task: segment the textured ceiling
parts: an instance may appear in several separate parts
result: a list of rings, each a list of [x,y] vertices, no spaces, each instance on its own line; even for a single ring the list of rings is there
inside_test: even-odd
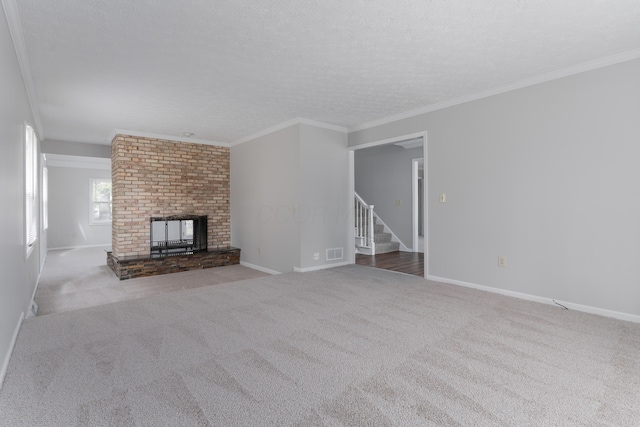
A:
[[[299,116],[347,127],[494,88],[592,60],[640,48],[640,0],[499,0],[495,1],[395,0],[187,0],[15,0],[21,21],[37,104],[45,139],[105,143],[115,128],[178,136],[187,131],[202,140],[229,142]]]

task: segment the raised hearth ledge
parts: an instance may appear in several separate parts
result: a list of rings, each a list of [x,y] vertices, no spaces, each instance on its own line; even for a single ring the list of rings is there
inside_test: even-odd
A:
[[[160,258],[142,257],[115,257],[112,252],[107,252],[107,265],[113,270],[115,274],[120,280],[186,271],[217,267],[238,264],[240,263],[240,249],[229,246],[227,247],[219,247],[205,251],[182,255],[170,256]]]

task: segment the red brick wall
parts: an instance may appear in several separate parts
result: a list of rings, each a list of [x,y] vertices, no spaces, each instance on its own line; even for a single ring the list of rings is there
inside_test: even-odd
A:
[[[112,247],[113,255],[117,257],[134,256],[149,257],[150,217],[189,214],[208,215],[208,247],[230,246],[230,193],[229,180],[230,148],[118,134],[112,140],[112,192],[113,198]]]

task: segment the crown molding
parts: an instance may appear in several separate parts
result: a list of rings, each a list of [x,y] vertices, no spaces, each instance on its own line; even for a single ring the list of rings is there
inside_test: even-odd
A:
[[[53,154],[46,154],[46,163],[47,167],[60,167],[75,168],[90,169],[111,170],[111,158],[105,158],[80,156]]]
[[[38,105],[32,78],[32,74],[29,62],[20,19],[15,0],[1,0],[4,11],[6,16],[9,29],[18,61],[26,91],[35,126],[40,140],[44,139],[44,132],[39,112]]]
[[[299,117],[286,121],[250,135],[235,140],[230,143],[230,147],[236,146],[241,144],[278,131],[295,125],[301,124],[332,130],[343,133],[348,133],[348,129],[344,127]]]
[[[128,135],[155,139],[159,139],[179,142],[183,142],[207,145],[226,147],[230,147],[230,144],[225,142],[220,142],[204,140],[193,138],[176,136],[131,130],[119,129],[114,129],[110,135],[108,142],[108,144],[111,144],[116,135]]]
[[[255,139],[298,124],[297,119],[292,119],[257,132],[249,135],[235,140],[230,143],[230,146],[233,147]]]
[[[298,117],[294,120],[298,120],[298,124],[303,124],[325,129],[332,130],[343,133],[348,133],[348,128],[346,127],[331,124],[314,120]]]
[[[590,61],[580,64],[540,75],[510,84],[490,89],[473,94],[460,97],[450,100],[430,105],[402,113],[396,114],[360,124],[349,128],[349,133],[358,131],[401,120],[469,102],[527,87],[565,77],[624,62],[640,58],[640,48]]]

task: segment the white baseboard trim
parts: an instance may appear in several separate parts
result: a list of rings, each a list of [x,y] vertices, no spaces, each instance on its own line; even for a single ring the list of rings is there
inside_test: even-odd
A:
[[[273,275],[278,275],[283,273],[273,270],[260,266],[249,263],[244,261],[240,261],[240,265],[242,265],[262,272]]]
[[[300,272],[302,273],[315,271],[332,268],[342,266],[349,265],[349,264],[348,260],[344,262],[337,263],[331,264],[327,264],[323,265],[304,268],[294,267],[294,272]]]
[[[107,244],[89,245],[71,246],[67,247],[63,247],[47,248],[47,251],[54,250],[69,250],[80,249],[91,248],[106,247],[110,247],[112,243],[105,243]]]
[[[433,281],[486,291],[520,299],[556,306],[559,304],[573,310],[602,316],[636,323],[640,323],[640,316],[632,314],[605,309],[596,307],[583,305],[550,298],[512,291],[456,280],[436,276],[428,275],[427,279]]]
[[[610,310],[591,306],[588,306],[560,300],[550,300],[553,302],[554,301],[567,307],[568,309],[602,316],[616,319],[620,320],[629,321],[635,323],[640,323],[640,316],[627,313]]]
[[[8,367],[9,361],[13,351],[22,322],[24,318],[24,312],[21,312],[13,334],[8,351],[4,358],[0,372],[0,389],[1,389]]]

